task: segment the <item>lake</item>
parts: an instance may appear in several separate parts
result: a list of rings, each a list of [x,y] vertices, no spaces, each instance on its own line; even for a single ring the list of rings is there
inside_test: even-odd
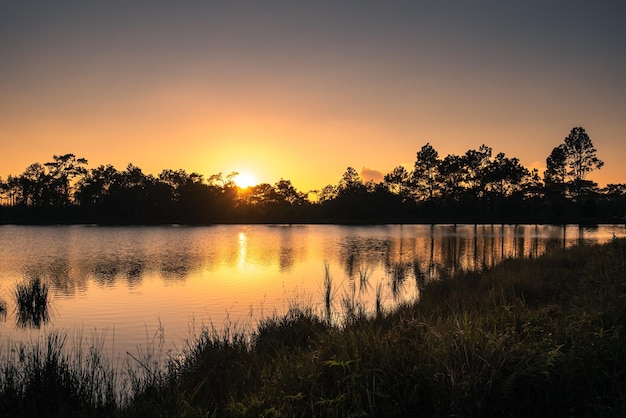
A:
[[[303,225],[227,225],[200,227],[164,226],[146,227],[48,226],[0,226],[0,298],[7,308],[0,315],[0,348],[5,350],[15,343],[33,341],[53,330],[65,330],[73,338],[93,338],[101,343],[104,350],[118,357],[144,350],[156,339],[163,342],[163,349],[177,351],[201,325],[214,324],[218,330],[226,321],[252,327],[264,316],[284,313],[291,306],[311,307],[321,313],[327,313],[324,301],[325,277],[331,278],[331,317],[338,319],[347,306],[357,306],[372,313],[378,298],[386,309],[418,297],[420,289],[431,281],[465,270],[481,270],[513,257],[536,257],[553,250],[578,244],[603,243],[626,234],[625,225],[604,225],[592,228],[572,226],[524,225],[397,225],[371,226]],[[40,324],[24,322],[17,313],[15,292],[18,285],[36,276],[49,286],[52,300],[46,321]]]

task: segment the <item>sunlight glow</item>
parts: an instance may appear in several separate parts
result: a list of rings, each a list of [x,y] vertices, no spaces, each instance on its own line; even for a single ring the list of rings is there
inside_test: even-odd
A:
[[[259,183],[258,182],[256,178],[252,175],[248,173],[242,172],[240,173],[232,179],[238,187],[242,189],[246,189],[247,188],[255,185]]]
[[[244,269],[246,261],[247,245],[247,237],[244,232],[240,232],[238,236],[238,253],[237,264],[239,269]]]

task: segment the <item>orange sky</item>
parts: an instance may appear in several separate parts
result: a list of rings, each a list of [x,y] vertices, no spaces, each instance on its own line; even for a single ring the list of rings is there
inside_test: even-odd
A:
[[[73,153],[88,160],[90,168],[109,163],[122,171],[129,162],[154,175],[166,168],[200,172],[206,176],[234,171],[249,172],[260,181],[273,183],[282,178],[290,179],[301,192],[336,183],[348,166],[384,174],[400,164],[411,166],[420,147],[429,141],[441,155],[461,154],[484,143],[529,167],[543,168],[547,156],[575,126],[584,126],[606,165],[589,177],[600,184],[626,182],[626,114],[626,28],[623,24],[626,8],[618,1],[596,4],[580,1],[531,2],[503,5],[496,1],[475,3],[395,2],[391,5],[373,1],[319,2],[204,2],[197,4],[105,2],[97,5],[63,1],[52,4],[1,4],[0,11],[0,177],[20,174],[31,162],[49,162],[54,154]]]

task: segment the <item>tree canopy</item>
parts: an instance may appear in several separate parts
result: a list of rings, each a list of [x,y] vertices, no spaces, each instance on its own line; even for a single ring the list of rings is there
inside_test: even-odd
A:
[[[537,170],[529,171],[517,159],[500,152],[493,156],[492,148],[484,144],[461,155],[450,154],[442,158],[429,142],[418,150],[413,167],[397,166],[379,183],[363,180],[355,168],[349,166],[335,185],[330,184],[318,191],[304,193],[296,189],[290,180],[282,179],[273,185],[264,183],[243,189],[237,187],[233,180],[237,173],[211,175],[206,179],[199,173],[188,173],[182,169],[165,169],[156,176],[144,173],[140,167],[130,164],[122,171],[108,164],[89,169],[86,160],[72,154],[54,155],[50,162],[30,164],[19,176],[9,175],[6,181],[0,179],[0,223],[96,223],[109,224],[174,223],[200,224],[239,222],[336,222],[348,223],[427,222],[564,222],[621,220],[626,212],[626,184],[612,184],[601,190],[585,176],[604,165],[584,128],[576,127],[547,157],[543,180]],[[318,196],[313,202],[306,197],[311,194]]]

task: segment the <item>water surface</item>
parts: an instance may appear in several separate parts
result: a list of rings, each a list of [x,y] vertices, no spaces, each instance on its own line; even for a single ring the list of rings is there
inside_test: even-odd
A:
[[[324,279],[328,271],[332,281],[333,313],[341,312],[346,301],[373,311],[378,288],[385,307],[390,308],[401,301],[414,299],[429,281],[464,270],[484,269],[510,257],[535,257],[555,249],[582,243],[603,243],[613,238],[626,236],[624,225],[608,225],[590,228],[531,225],[403,225],[362,227],[327,225],[276,226],[260,225],[230,225],[203,227],[0,226],[0,299],[5,301],[7,309],[0,317],[0,345],[32,340],[54,329],[66,330],[71,335],[105,335],[105,349],[118,354],[133,353],[146,346],[161,329],[166,350],[180,348],[184,339],[190,337],[192,324],[223,324],[225,320],[254,325],[262,316],[284,312],[293,304],[312,307],[324,312]],[[16,284],[37,276],[50,286],[52,299],[48,322],[38,328],[17,323],[15,293]]]

